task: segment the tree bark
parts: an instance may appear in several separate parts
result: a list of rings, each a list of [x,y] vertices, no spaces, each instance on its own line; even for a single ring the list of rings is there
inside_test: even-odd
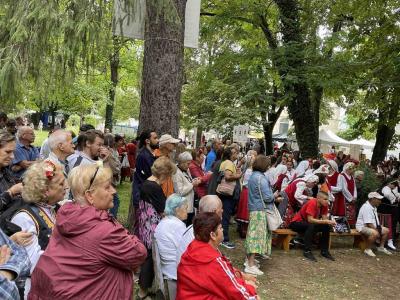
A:
[[[384,161],[387,153],[388,148],[395,132],[395,129],[388,126],[384,124],[379,124],[378,127],[376,135],[376,142],[374,147],[371,161],[371,165],[375,167],[376,166],[377,166],[379,162]]]
[[[108,128],[111,132],[113,128],[113,115],[115,99],[116,89],[118,82],[119,55],[119,51],[118,38],[114,36],[113,39],[113,45],[114,51],[110,58],[110,68],[111,78],[110,76],[111,82],[111,86],[109,90],[109,100],[106,105],[105,128]]]
[[[400,102],[387,106],[390,108],[386,111],[380,110],[378,112],[378,118],[379,118],[377,131],[376,136],[376,142],[374,147],[371,161],[371,165],[375,167],[381,161],[385,160],[389,146],[395,133],[395,128],[397,123],[396,120],[398,120],[398,114],[400,107]],[[383,98],[382,101],[386,101]]]
[[[173,8],[173,14],[164,8],[160,10],[161,5],[156,1],[146,1],[147,16],[145,27],[145,34],[142,87],[139,127],[138,133],[148,129],[157,131],[160,134],[169,133],[176,137],[178,136],[179,128],[179,123],[181,91],[183,80],[184,37],[185,15],[186,0],[171,0],[170,4]]]
[[[307,158],[317,157],[318,153],[318,128],[315,124],[315,118],[313,111],[309,89],[306,79],[303,74],[305,66],[304,59],[304,42],[302,36],[300,25],[299,8],[298,1],[292,0],[275,0],[280,12],[280,17],[283,40],[285,51],[286,66],[280,70],[285,90],[286,97],[289,97],[288,106],[289,114],[294,124],[297,141],[302,157]],[[294,80],[289,78],[296,78]]]
[[[269,121],[267,124],[267,122],[263,124],[263,129],[265,144],[265,154],[268,155],[272,155],[273,153],[273,147],[272,134],[274,125],[272,125]]]

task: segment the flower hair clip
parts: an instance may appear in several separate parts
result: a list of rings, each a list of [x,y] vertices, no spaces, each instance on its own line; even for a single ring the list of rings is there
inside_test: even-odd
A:
[[[56,169],[56,168],[55,164],[51,161],[47,160],[45,160],[46,165],[47,164],[45,168],[45,175],[48,180],[50,180],[54,177]]]

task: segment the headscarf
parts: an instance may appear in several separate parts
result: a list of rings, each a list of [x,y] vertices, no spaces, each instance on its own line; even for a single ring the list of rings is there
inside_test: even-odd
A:
[[[303,179],[307,182],[313,182],[318,183],[319,181],[319,177],[317,175],[311,174],[309,175],[308,175]]]
[[[298,165],[296,169],[296,173],[297,177],[299,177],[303,175],[304,175],[304,174],[309,167],[309,162],[308,160],[304,160],[302,161],[301,161]]]
[[[339,172],[338,166],[336,162],[333,160],[327,160],[327,163],[337,172]]]
[[[287,169],[286,165],[280,164],[275,168],[274,173],[274,180],[275,184],[281,174],[286,174],[287,170]]]
[[[352,169],[356,166],[355,165],[353,162],[349,162],[345,164],[343,168],[343,172],[347,171],[348,169]]]
[[[325,174],[325,175],[329,174],[329,166],[326,164],[322,164],[324,165],[321,165],[318,169],[313,172],[313,174]]]

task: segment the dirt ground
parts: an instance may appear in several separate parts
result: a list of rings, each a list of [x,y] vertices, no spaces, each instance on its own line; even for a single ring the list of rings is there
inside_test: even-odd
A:
[[[335,262],[329,261],[320,256],[317,248],[313,252],[319,262],[315,262],[304,260],[301,249],[295,249],[288,252],[275,248],[272,249],[272,260],[261,261],[260,269],[264,272],[264,276],[258,276],[259,285],[258,292],[262,299],[364,299],[400,299],[398,294],[400,263],[400,251],[391,256],[379,253],[376,258],[367,257],[357,249],[352,249],[352,237],[333,238],[331,253],[336,258]],[[233,239],[238,247],[233,250],[221,249],[226,256],[230,258],[234,266],[243,270],[244,254],[244,241],[233,234]]]

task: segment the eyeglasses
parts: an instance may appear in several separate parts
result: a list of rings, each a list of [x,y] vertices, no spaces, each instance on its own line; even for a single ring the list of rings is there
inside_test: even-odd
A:
[[[90,184],[87,190],[88,191],[90,191],[93,183],[95,179],[100,167],[99,166],[95,169],[97,170],[95,171],[93,176],[92,176],[90,180]]]

